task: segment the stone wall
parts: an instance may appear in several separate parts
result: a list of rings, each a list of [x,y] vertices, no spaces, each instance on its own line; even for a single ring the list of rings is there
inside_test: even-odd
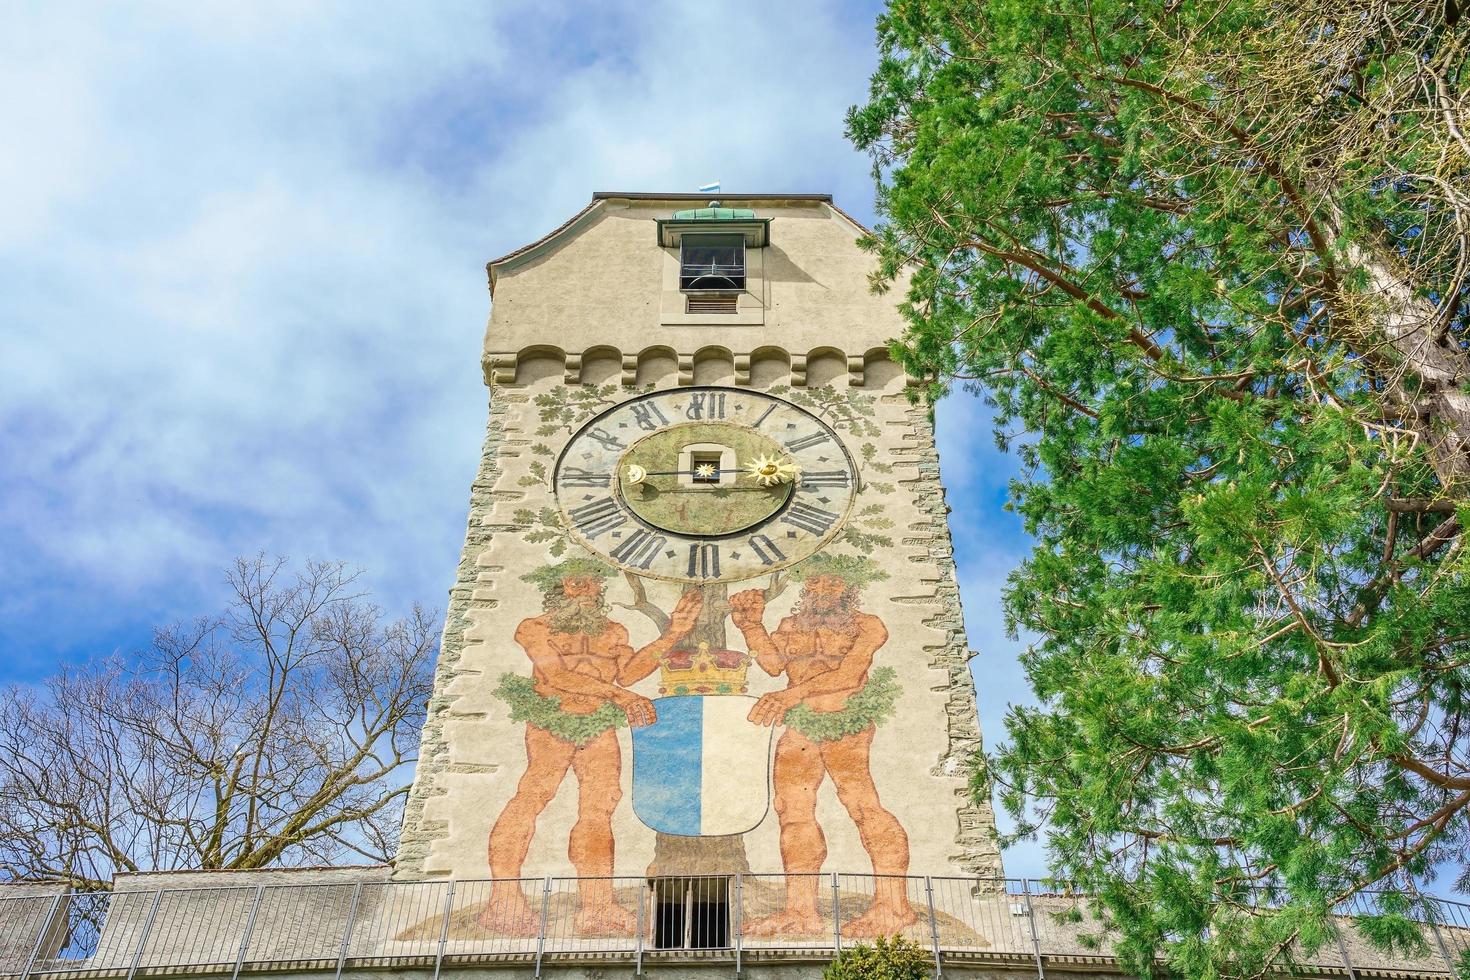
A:
[[[245,945],[249,957],[258,960],[317,960],[336,956],[349,918],[370,922],[390,873],[386,866],[322,868],[279,868],[243,871],[126,873],[118,874],[90,967],[126,969],[136,960],[141,968],[176,963],[233,963]]]
[[[0,884],[0,974],[22,970],[35,950],[41,931],[46,925],[56,898],[67,890],[64,886],[52,884],[5,882]],[[49,943],[43,942],[42,947],[56,945],[60,937],[52,937]]]
[[[949,508],[940,475],[939,457],[929,414],[924,406],[908,406],[906,419],[916,475],[909,485],[927,521],[911,527],[924,544],[935,578],[931,601],[936,608],[925,624],[942,633],[943,642],[926,647],[931,653],[933,665],[947,674],[947,698],[944,715],[950,747],[931,771],[936,778],[969,778],[983,748],[975,692],[968,661],[977,654],[969,649],[948,521]],[[958,829],[952,861],[965,872],[987,877],[1003,877],[992,804],[988,800],[976,803],[968,785],[957,790]]]
[[[426,862],[432,843],[448,834],[447,821],[426,815],[427,801],[446,792],[443,778],[452,770],[446,726],[458,696],[450,692],[454,680],[468,669],[463,660],[471,610],[487,611],[495,608],[494,577],[497,569],[482,567],[481,559],[497,530],[494,521],[494,492],[501,470],[500,455],[504,438],[504,421],[512,399],[522,400],[518,393],[510,392],[489,399],[487,426],[479,466],[471,486],[467,528],[454,583],[450,590],[433,694],[428,706],[412,790],[406,804],[395,869],[399,877],[427,878]]]

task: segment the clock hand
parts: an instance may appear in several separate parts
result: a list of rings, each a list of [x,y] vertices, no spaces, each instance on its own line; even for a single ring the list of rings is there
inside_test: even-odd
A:
[[[746,474],[756,480],[762,487],[768,487],[794,480],[801,472],[801,467],[789,458],[762,455],[746,465]]]
[[[762,460],[748,467],[743,475],[753,478],[761,487],[768,487],[791,481],[800,474],[800,468],[793,463]],[[634,464],[629,466],[625,472],[624,482],[630,485],[640,485],[647,477],[662,475],[691,475],[709,477],[717,475],[718,471],[684,470],[658,471],[648,471]]]
[[[648,476],[661,475],[681,475],[685,474],[707,476],[714,476],[719,471],[712,469],[701,472],[698,468],[691,470],[656,471],[649,471],[636,464],[630,464],[625,471],[625,482],[631,485],[641,484]]]
[[[650,471],[643,470],[636,474],[630,473],[625,474],[625,482],[636,484],[642,482],[644,478],[652,476],[667,475],[703,475],[712,476],[716,474],[700,474],[694,470]]]

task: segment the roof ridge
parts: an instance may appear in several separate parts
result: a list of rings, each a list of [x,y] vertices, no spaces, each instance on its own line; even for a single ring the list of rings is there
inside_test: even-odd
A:
[[[497,258],[491,259],[486,263],[487,273],[492,266],[502,263],[533,249],[545,243],[570,227],[602,202],[594,195],[592,201],[582,209],[562,223],[544,235],[530,243],[515,249]]]
[[[737,193],[723,190],[716,192],[651,192],[629,191],[593,191],[593,201],[609,199],[654,200],[687,201],[692,200],[730,199],[735,200],[781,200],[831,202],[833,195],[829,193],[797,192],[787,193]]]

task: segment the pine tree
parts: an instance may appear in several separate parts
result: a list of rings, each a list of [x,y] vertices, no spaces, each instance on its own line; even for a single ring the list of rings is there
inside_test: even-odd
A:
[[[1443,5],[1386,0],[1152,0],[894,0],[879,22],[881,58],[867,103],[849,114],[850,138],[874,156],[881,221],[866,243],[880,259],[875,285],[903,289],[908,329],[895,351],[939,396],[958,383],[980,391],[994,407],[998,439],[1025,463],[1011,497],[1036,547],[1011,576],[1005,602],[1012,629],[1036,637],[1023,662],[1040,706],[1011,710],[1007,740],[985,767],[1023,834],[1045,833],[1054,874],[1099,895],[1104,919],[1141,975],[1159,952],[1184,976],[1253,974],[1292,946],[1324,943],[1334,905],[1372,887],[1410,888],[1468,856],[1470,803],[1470,598],[1464,528],[1470,517],[1470,333],[1465,306],[1470,252],[1470,115],[1462,85],[1468,37]],[[1385,943],[1407,935],[1397,909],[1369,925]]]

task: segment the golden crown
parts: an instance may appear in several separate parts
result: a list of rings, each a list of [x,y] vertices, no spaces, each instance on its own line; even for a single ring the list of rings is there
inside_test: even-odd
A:
[[[725,650],[711,651],[708,642],[701,642],[696,650],[677,650],[670,653],[661,661],[659,695],[726,695],[747,693],[746,676],[750,661],[749,655],[739,651]]]

